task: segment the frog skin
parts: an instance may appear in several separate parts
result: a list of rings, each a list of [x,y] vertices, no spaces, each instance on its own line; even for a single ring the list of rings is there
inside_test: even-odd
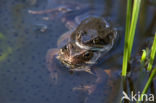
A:
[[[68,42],[59,50],[57,58],[59,60],[69,68],[73,71],[86,71],[86,67],[91,64],[91,65],[96,63],[96,62],[102,54],[104,54],[108,52],[113,47],[114,43],[117,38],[117,32],[104,18],[98,17],[88,17],[80,23],[76,29],[70,34],[65,34],[71,36],[67,36]],[[87,67],[87,71],[89,70]]]

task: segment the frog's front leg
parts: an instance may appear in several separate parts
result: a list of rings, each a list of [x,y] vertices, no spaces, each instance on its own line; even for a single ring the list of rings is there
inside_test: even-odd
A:
[[[57,47],[59,47],[59,48],[64,46],[66,42],[67,44],[70,40],[70,37],[72,33],[74,30],[73,28],[72,30],[71,30],[67,32],[66,32],[60,36],[57,42]]]
[[[48,69],[50,71],[50,75],[53,83],[56,84],[57,84],[58,80],[58,75],[59,69],[57,69],[56,63],[54,61],[56,56],[58,52],[58,49],[49,49],[46,56],[46,60]]]

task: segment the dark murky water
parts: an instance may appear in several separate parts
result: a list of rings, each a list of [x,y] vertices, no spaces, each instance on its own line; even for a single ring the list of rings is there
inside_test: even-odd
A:
[[[120,74],[122,66],[122,54],[124,42],[124,34],[125,20],[126,4],[125,0],[80,0],[79,3],[88,7],[89,8],[85,10],[78,13],[83,13],[100,15],[111,19],[115,27],[119,29],[120,37],[119,41],[116,47],[101,60],[97,62],[100,62],[95,66],[92,67],[97,69],[94,71],[97,73],[98,77],[83,72],[71,74],[60,65],[57,60],[54,61],[53,68],[57,68],[59,72],[57,81],[51,78],[52,73],[48,69],[46,61],[46,55],[48,50],[52,48],[57,48],[57,40],[61,34],[69,30],[65,27],[65,23],[61,22],[61,15],[57,18],[48,21],[41,19],[44,17],[50,16],[50,14],[38,15],[33,15],[27,12],[30,10],[43,10],[57,7],[61,5],[72,5],[77,1],[75,0],[70,1],[66,0],[1,0],[0,5],[1,9],[0,10],[0,102],[3,103],[71,103],[119,103],[122,93],[122,86]],[[141,50],[137,48],[145,48],[144,45],[145,41],[149,40],[153,37],[156,30],[156,19],[155,21],[156,10],[155,6],[148,3],[144,3],[144,7],[141,8],[140,16],[136,33],[134,44],[134,49],[133,56],[136,55],[139,50]],[[147,74],[138,72],[128,81],[132,81],[129,87],[133,86],[138,91],[142,91],[147,79]],[[44,32],[39,30],[46,28]],[[134,68],[139,68],[134,65]],[[75,15],[73,12],[71,16]]]

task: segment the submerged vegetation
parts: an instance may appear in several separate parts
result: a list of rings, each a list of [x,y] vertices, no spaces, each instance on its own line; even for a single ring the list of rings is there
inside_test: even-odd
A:
[[[0,41],[1,41],[0,45],[1,49],[0,54],[0,62],[5,60],[8,56],[11,52],[12,54],[12,48],[5,44],[7,43],[5,42],[6,40],[5,36],[1,33],[0,34]]]
[[[141,95],[145,94],[150,86],[151,83],[156,74],[156,68],[155,66],[153,70],[152,71],[152,67],[154,59],[156,52],[156,47],[155,49],[156,45],[156,32],[155,35],[152,47],[151,48],[150,58],[149,58],[147,70],[150,71],[151,71],[151,73],[147,82],[143,90]],[[145,54],[147,54],[146,51],[144,51],[142,57],[143,58],[147,58]],[[142,95],[139,99],[140,102],[143,98]]]

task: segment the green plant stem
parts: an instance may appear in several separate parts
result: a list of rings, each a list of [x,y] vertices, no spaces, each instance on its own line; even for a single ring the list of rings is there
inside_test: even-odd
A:
[[[152,80],[156,74],[156,67],[155,67],[152,72],[143,90],[141,95],[144,94],[146,94],[149,87],[152,81]],[[138,99],[140,100],[136,103],[138,103],[143,99],[142,96]]]
[[[125,36],[125,40],[127,43],[129,30],[130,27],[131,19],[132,5],[132,0],[128,0],[127,3],[127,12],[126,21],[126,25]]]
[[[134,39],[135,31],[138,18],[139,12],[141,1],[142,0],[134,0],[134,4],[132,16],[131,27],[130,25],[129,38],[128,40],[129,44],[128,49],[129,53],[128,56],[128,60],[130,60],[131,53]]]
[[[126,74],[126,72],[127,68],[126,70],[127,66],[128,58],[127,59],[128,51],[128,35],[130,26],[131,18],[132,4],[132,0],[128,0],[127,3],[127,10],[126,23],[125,37],[124,51],[123,61],[122,74],[124,77]]]
[[[128,17],[126,18],[126,26],[125,39],[124,52],[123,63],[122,72],[122,76],[126,76],[127,70],[127,66],[128,62],[130,59],[132,48],[134,37],[136,26],[138,18],[139,11],[141,2],[141,0],[135,0],[134,3],[133,9],[132,16],[131,25],[130,24],[130,17],[128,16],[131,16],[130,13],[131,15],[131,4],[132,6],[131,2],[133,1],[128,0],[127,7],[127,15]]]
[[[153,63],[155,57],[156,51],[156,32],[155,35],[153,43],[151,50],[150,59],[147,69],[149,71],[151,71]]]

